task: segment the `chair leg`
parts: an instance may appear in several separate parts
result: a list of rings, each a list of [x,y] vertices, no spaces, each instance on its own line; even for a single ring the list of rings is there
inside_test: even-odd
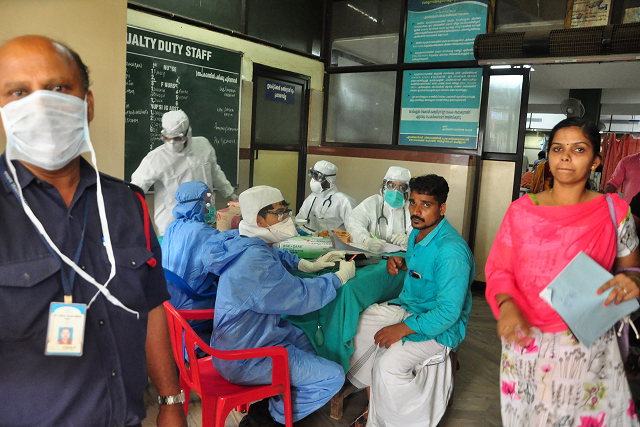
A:
[[[189,410],[190,393],[191,389],[190,388],[183,379],[181,376],[179,379],[181,389],[184,391],[185,395],[185,401],[183,405],[185,413],[185,416],[188,416]]]
[[[221,424],[216,424],[217,403],[216,398],[205,396],[201,396],[202,412],[202,427],[224,427],[225,420],[223,419]]]
[[[291,394],[290,390],[285,389],[284,392],[283,396],[285,423],[285,427],[293,427],[292,412],[292,407]]]
[[[337,394],[332,397],[331,402],[331,406],[330,417],[333,419],[339,420],[343,418],[343,399],[358,389],[347,380],[341,389]]]
[[[236,409],[239,412],[243,413],[247,413],[248,411],[249,405],[248,403],[244,403],[242,404],[237,406]]]

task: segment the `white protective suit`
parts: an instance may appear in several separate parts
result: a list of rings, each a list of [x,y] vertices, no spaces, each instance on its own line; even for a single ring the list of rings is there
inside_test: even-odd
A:
[[[376,194],[369,197],[354,208],[346,223],[346,230],[351,234],[351,239],[354,243],[361,244],[373,234],[376,238],[391,242],[393,235],[402,233],[408,235],[412,229],[408,207],[408,201],[406,201],[402,207],[394,209],[390,207],[388,203],[384,202],[384,190],[380,194]],[[392,166],[385,176],[385,181],[394,181],[403,182],[408,184],[410,177],[410,173],[407,169]]]
[[[345,224],[348,218],[356,204],[355,199],[339,191],[335,184],[338,168],[333,164],[327,161],[322,160],[315,164],[313,169],[326,175],[326,181],[329,183],[330,187],[318,193],[313,191],[305,200],[297,214],[297,219],[305,219],[309,220],[305,227],[314,232],[325,230],[345,230]]]
[[[172,209],[177,203],[174,196],[178,188],[183,182],[194,181],[201,181],[206,183],[209,187],[218,191],[227,199],[234,194],[234,189],[229,182],[217,162],[215,151],[207,139],[203,137],[192,137],[188,119],[184,121],[178,124],[188,136],[186,146],[179,152],[173,151],[165,144],[155,149],[145,156],[140,165],[132,175],[132,183],[140,187],[146,193],[153,184],[155,189],[154,204],[154,222],[160,236],[164,235],[166,228],[174,220]],[[170,113],[178,113],[173,111],[166,113],[163,117],[163,129],[172,126],[165,123],[165,117]]]

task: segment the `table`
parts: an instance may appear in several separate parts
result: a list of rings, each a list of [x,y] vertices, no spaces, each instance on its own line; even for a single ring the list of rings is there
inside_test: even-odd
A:
[[[324,307],[319,310],[301,316],[284,316],[288,321],[303,330],[320,356],[339,363],[346,373],[349,368],[349,358],[354,352],[352,339],[356,335],[359,315],[367,306],[396,298],[400,293],[403,287],[405,272],[401,270],[398,275],[393,276],[388,274],[386,270],[386,260],[382,259],[380,263],[357,268],[356,276],[338,290],[336,298]],[[324,343],[321,347],[316,344],[314,338],[319,324],[322,328],[324,335]],[[314,275],[300,272],[294,272],[298,277],[314,277]]]

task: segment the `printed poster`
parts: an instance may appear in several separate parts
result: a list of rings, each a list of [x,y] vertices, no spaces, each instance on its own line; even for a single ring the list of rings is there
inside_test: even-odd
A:
[[[574,0],[571,21],[571,28],[577,28],[586,27],[608,25],[609,17],[611,6],[611,0]]]
[[[476,35],[486,33],[489,0],[409,0],[408,7],[407,34],[405,53],[405,63],[474,60],[473,47]]]
[[[466,69],[444,69],[419,71],[409,70],[404,72],[400,132],[399,144],[455,148],[477,148],[477,142],[482,79],[482,68],[468,68]]]

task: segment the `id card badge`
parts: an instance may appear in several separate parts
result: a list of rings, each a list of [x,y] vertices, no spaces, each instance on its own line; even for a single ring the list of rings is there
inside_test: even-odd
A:
[[[50,308],[46,342],[45,355],[54,356],[82,356],[83,352],[84,336],[86,317],[86,304],[52,302]]]

